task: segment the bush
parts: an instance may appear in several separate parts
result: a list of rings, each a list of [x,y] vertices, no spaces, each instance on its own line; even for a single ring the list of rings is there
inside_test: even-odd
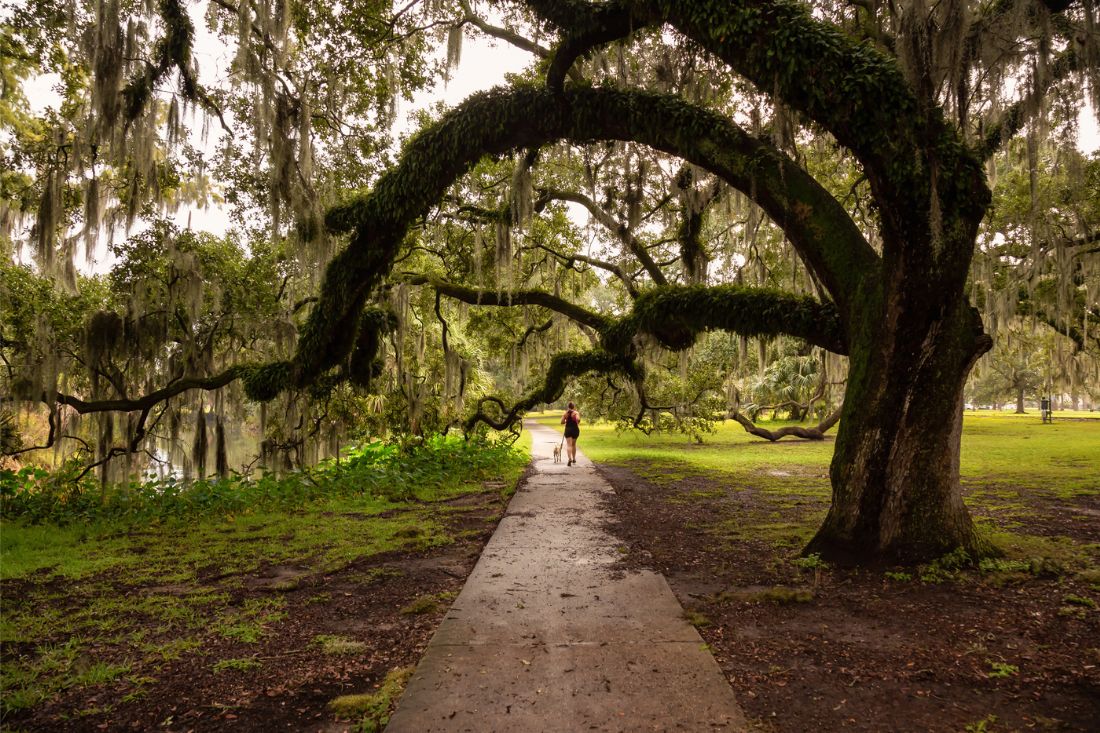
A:
[[[376,441],[353,447],[338,460],[326,460],[316,466],[280,477],[268,473],[258,478],[236,474],[223,479],[184,480],[170,477],[104,487],[91,475],[79,477],[80,465],[67,464],[52,472],[32,467],[0,471],[0,506],[4,518],[61,524],[101,520],[141,522],[243,512],[262,509],[292,509],[328,497],[369,496],[395,501],[426,498],[460,488],[469,481],[490,478],[504,466],[527,458],[506,439],[497,440],[481,435],[466,439],[436,435],[415,443],[397,444]]]

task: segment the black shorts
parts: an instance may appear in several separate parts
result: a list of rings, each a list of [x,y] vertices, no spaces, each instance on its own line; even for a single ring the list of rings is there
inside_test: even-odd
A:
[[[579,428],[576,424],[569,424],[567,423],[564,430],[564,437],[569,438],[578,438],[580,433]]]

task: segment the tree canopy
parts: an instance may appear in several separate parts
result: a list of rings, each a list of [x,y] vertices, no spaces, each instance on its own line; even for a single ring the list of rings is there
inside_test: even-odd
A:
[[[1087,397],[1096,391],[1100,342],[1100,160],[1077,150],[1078,111],[1087,100],[1098,110],[1100,42],[1093,3],[1020,0],[939,3],[641,1],[352,3],[335,6],[265,0],[188,4],[86,0],[62,8],[30,2],[2,25],[0,121],[4,126],[0,234],[6,256],[0,302],[4,392],[21,405],[43,404],[49,413],[46,446],[82,442],[75,416],[96,414],[96,445],[84,445],[86,460],[105,467],[178,438],[183,420],[194,421],[194,468],[205,471],[207,409],[220,432],[228,414],[260,404],[264,451],[306,460],[353,430],[505,429],[573,384],[600,413],[649,430],[667,413],[683,424],[730,414],[759,436],[820,438],[837,423],[832,510],[809,549],[841,557],[921,559],[959,547],[988,552],[963,506],[957,473],[961,408],[969,374],[1001,330],[1044,329],[1061,391]],[[476,32],[531,52],[532,65],[508,85],[474,95],[454,108],[421,114],[421,129],[395,147],[395,103],[446,79],[460,58],[463,35]],[[231,212],[234,228],[222,237],[164,221],[174,208],[209,203]],[[24,94],[30,79],[56,73],[61,105],[36,114]],[[764,407],[819,419],[817,426],[766,430],[753,422]],[[198,36],[233,51],[220,75],[197,67]],[[114,262],[107,275],[79,265],[78,249],[92,259],[107,246]]]

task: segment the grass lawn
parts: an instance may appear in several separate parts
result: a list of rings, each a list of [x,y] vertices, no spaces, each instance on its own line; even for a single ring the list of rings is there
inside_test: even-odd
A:
[[[984,530],[1010,554],[1031,554],[1043,550],[1058,556],[1070,555],[1082,562],[1100,550],[1089,542],[1070,551],[1055,538],[1018,531],[1020,523],[1035,515],[1036,508],[1100,495],[1100,420],[1055,419],[1054,424],[1042,424],[1037,413],[1030,415],[981,411],[965,413],[961,458],[961,469],[965,498]],[[827,502],[830,494],[828,471],[833,450],[832,435],[824,442],[786,439],[773,443],[751,436],[735,421],[724,421],[699,444],[688,436],[677,434],[645,434],[638,431],[617,432],[613,424],[605,422],[583,424],[579,447],[594,462],[631,469],[654,483],[668,483],[704,476],[730,487],[773,493],[777,506]],[[799,537],[809,538],[824,516],[825,503],[813,513],[800,512],[800,518],[778,517],[769,530],[785,528]],[[560,431],[558,414],[536,413],[533,418]],[[774,429],[788,422],[761,423]],[[1092,515],[1083,514],[1080,521],[1086,521]]]
[[[244,703],[227,704],[225,692],[266,674],[310,681],[301,683],[327,691],[350,672],[328,669],[329,661],[351,649],[362,652],[358,675],[368,681],[415,660],[430,628],[417,614],[442,614],[449,604],[425,600],[450,598],[470,553],[476,554],[496,523],[527,461],[527,443],[497,466],[451,466],[444,480],[415,487],[412,501],[392,501],[374,494],[332,496],[283,510],[244,511],[176,520],[55,525],[5,519],[0,526],[0,647],[3,653],[1,722],[5,730],[88,728],[151,729],[172,715],[162,703],[169,698],[200,713],[216,703],[232,716]],[[436,557],[456,567],[447,574],[421,578]],[[400,648],[372,661],[372,651],[395,644]],[[372,619],[392,628],[370,631]],[[411,571],[402,566],[411,557]]]

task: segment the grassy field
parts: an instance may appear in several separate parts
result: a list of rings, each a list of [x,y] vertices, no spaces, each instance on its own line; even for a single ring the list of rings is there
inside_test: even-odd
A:
[[[966,500],[983,528],[1009,555],[1031,556],[1037,553],[1072,558],[1076,563],[1100,561],[1100,549],[1093,544],[1060,542],[1057,535],[1030,533],[1023,525],[1036,514],[1039,504],[1046,508],[1063,501],[1077,501],[1100,495],[1100,421],[1055,419],[1054,424],[1041,424],[1038,414],[1028,415],[982,411],[965,413],[961,465]],[[617,432],[612,423],[583,424],[579,447],[594,462],[627,468],[658,484],[702,477],[733,489],[747,489],[772,494],[776,510],[770,520],[756,522],[758,532],[784,535],[792,545],[809,538],[820,522],[830,493],[828,470],[833,450],[832,437],[822,442],[783,439],[775,444],[753,437],[731,420],[719,424],[716,433],[704,436],[702,444],[682,434],[644,434],[638,431]],[[533,418],[560,431],[559,414],[537,413]],[[784,513],[783,507],[819,507],[808,512]],[[1083,514],[1080,521],[1097,519]],[[784,423],[767,423],[774,428]]]
[[[286,509],[250,510],[152,522],[104,521],[61,525],[6,519],[0,525],[0,643],[3,653],[0,687],[3,691],[0,723],[34,713],[35,707],[91,697],[112,701],[59,712],[71,720],[109,714],[147,696],[167,666],[186,657],[201,659],[200,666],[216,676],[256,669],[263,644],[282,634],[290,614],[297,607],[323,607],[338,600],[324,587],[333,576],[354,587],[367,588],[376,580],[373,571],[350,573],[346,570],[388,554],[437,551],[461,540],[466,532],[484,533],[484,524],[500,514],[528,459],[526,436],[517,450],[493,465],[442,465],[438,482],[426,483],[409,491],[412,501],[396,501],[372,494],[330,496]],[[489,506],[491,513],[474,525],[462,514]]]

